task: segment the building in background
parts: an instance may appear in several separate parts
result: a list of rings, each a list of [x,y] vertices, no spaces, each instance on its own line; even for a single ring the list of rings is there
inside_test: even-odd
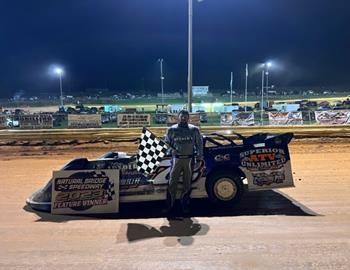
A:
[[[209,91],[209,86],[192,86],[192,90],[193,96],[207,96]]]

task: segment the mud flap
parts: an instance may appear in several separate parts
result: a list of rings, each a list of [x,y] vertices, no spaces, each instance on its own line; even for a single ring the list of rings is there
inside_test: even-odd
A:
[[[107,170],[71,170],[53,171],[52,188],[51,211],[52,214],[86,214],[109,213],[117,213],[119,210],[119,170],[113,169]]]

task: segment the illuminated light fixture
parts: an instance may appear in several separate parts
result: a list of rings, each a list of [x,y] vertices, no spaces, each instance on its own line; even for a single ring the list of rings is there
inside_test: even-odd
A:
[[[63,72],[64,72],[62,68],[58,67],[57,66],[54,70],[55,73],[59,76],[59,80],[60,94],[60,108],[64,108],[63,102],[63,98],[62,81],[62,76]]]
[[[61,68],[55,68],[55,73],[59,75],[63,74],[63,69]]]

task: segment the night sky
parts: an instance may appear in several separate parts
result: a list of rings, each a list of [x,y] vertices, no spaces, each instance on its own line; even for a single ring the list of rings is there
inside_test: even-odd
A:
[[[64,67],[65,73],[63,80],[65,93],[69,94],[89,88],[107,88],[115,90],[141,89],[159,91],[159,67],[158,58],[164,58],[165,91],[172,91],[180,89],[185,90],[187,81],[187,0],[4,0],[0,0],[0,97],[8,97],[22,89],[26,93],[57,91],[57,78],[49,72],[51,65],[58,64]],[[350,0],[205,0],[199,3],[194,0],[193,39],[194,85],[208,85],[213,89],[229,89],[230,71],[234,71],[234,88],[244,88],[244,63],[249,63],[251,70],[250,89],[259,84],[259,70],[253,75],[253,66],[268,60],[273,60],[275,64],[270,73],[271,83],[281,87],[288,86],[314,86],[335,87],[339,86],[350,87]]]

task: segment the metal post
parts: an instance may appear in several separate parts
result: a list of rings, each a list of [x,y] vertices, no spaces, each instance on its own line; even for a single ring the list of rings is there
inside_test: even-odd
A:
[[[269,74],[268,65],[266,65],[266,99],[268,104],[269,100],[268,93],[269,91],[269,81],[268,83],[269,79]]]
[[[192,0],[188,0],[188,83],[187,87],[188,93],[188,111],[191,112],[192,112],[192,21],[193,13],[192,6],[193,8]]]
[[[262,81],[261,96],[261,102],[260,106],[261,112],[261,125],[263,125],[263,112],[264,108],[263,110],[264,94],[264,79],[265,67],[263,67],[262,74]]]
[[[312,124],[311,123],[311,113],[312,112],[308,111],[309,116],[309,120],[308,125]]]
[[[245,113],[247,110],[247,96],[248,80],[248,64],[246,64],[246,73],[245,88]]]
[[[63,107],[63,98],[62,83],[62,75],[63,74],[59,73],[60,88],[60,103],[62,109]]]
[[[233,84],[233,72],[231,72],[230,88],[230,102],[231,104],[229,105],[232,105],[233,99],[232,95],[233,93],[233,88],[232,90]]]
[[[163,58],[159,59],[160,63],[160,72],[161,88],[161,92],[162,106],[164,103],[164,86],[163,79],[164,81],[163,70],[163,59],[161,59]]]

